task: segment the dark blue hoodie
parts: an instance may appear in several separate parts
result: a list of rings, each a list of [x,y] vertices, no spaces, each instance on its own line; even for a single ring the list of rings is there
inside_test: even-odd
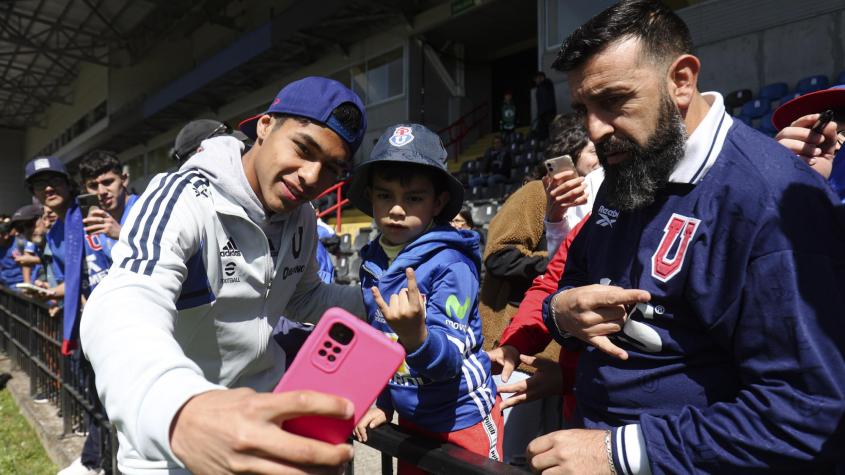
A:
[[[420,291],[426,298],[426,324],[429,334],[419,349],[409,354],[376,403],[382,409],[395,409],[402,418],[425,429],[436,432],[451,432],[475,425],[491,412],[496,396],[496,388],[491,379],[489,358],[482,349],[483,338],[477,300],[481,260],[477,233],[469,231],[460,231],[447,225],[434,227],[406,246],[388,267],[388,259],[377,238],[362,249],[360,277],[369,323],[395,341],[399,338],[387,324],[374,301],[370,288],[376,286],[386,299],[407,286],[405,267],[414,268]]]

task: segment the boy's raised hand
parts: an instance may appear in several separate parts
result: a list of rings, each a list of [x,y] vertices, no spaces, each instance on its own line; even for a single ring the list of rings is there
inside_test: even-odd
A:
[[[376,286],[371,288],[375,301],[388,324],[399,337],[399,343],[403,345],[407,353],[412,353],[420,347],[427,336],[427,330],[425,324],[425,302],[418,288],[413,268],[405,268],[408,287],[401,289],[399,293],[390,296],[390,304],[386,303]]]

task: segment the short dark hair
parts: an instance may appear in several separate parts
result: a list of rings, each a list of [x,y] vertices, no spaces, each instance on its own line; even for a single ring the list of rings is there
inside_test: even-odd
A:
[[[545,158],[552,158],[564,155],[569,155],[576,164],[580,153],[587,144],[589,140],[584,122],[584,115],[576,112],[567,114],[559,115],[555,118],[551,124],[550,141],[544,151]]]
[[[551,67],[564,72],[573,70],[584,64],[589,58],[617,40],[628,38],[637,38],[641,40],[644,55],[659,64],[683,54],[691,53],[693,45],[689,30],[683,20],[659,0],[623,0],[592,18],[573,32],[562,44],[557,58]]]
[[[110,171],[120,175],[122,174],[122,166],[116,155],[111,152],[102,150],[95,150],[85,155],[77,167],[78,172],[83,183],[90,179],[95,179],[99,176]]]
[[[476,227],[472,214],[471,210],[468,206],[464,205],[461,209],[458,214],[463,218],[468,226],[473,229]]]
[[[344,102],[334,109],[331,114],[346,130],[357,133],[363,125],[363,115],[356,105],[350,102]],[[293,118],[303,124],[312,123],[315,121],[304,117],[287,114],[275,113],[271,113],[270,116],[277,120],[274,125],[274,129],[280,127],[288,118]]]

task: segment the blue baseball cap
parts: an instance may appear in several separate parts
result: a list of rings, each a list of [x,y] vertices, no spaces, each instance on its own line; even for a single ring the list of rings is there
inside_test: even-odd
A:
[[[369,182],[371,168],[379,163],[393,162],[423,165],[434,169],[441,174],[447,185],[450,196],[449,201],[439,216],[451,218],[458,214],[463,204],[464,188],[460,181],[448,171],[447,164],[448,153],[439,135],[420,124],[410,123],[390,126],[381,136],[369,156],[356,165],[350,184],[348,198],[353,205],[368,215],[373,216],[372,204],[366,192]]]
[[[336,133],[350,146],[351,154],[355,154],[363,139],[367,124],[365,108],[359,96],[338,81],[322,77],[306,77],[286,85],[278,94],[265,112],[244,120],[239,125],[239,129],[248,137],[255,140],[257,135],[256,128],[258,119],[265,114],[276,113],[293,115],[311,119],[324,125]],[[332,111],[344,103],[351,103],[361,112],[362,122],[359,130],[348,130],[336,118],[331,116]]]
[[[38,157],[28,162],[25,167],[25,181],[29,181],[34,176],[43,173],[50,172],[60,174],[68,178],[69,176],[64,165],[60,159],[52,156],[46,157]]]

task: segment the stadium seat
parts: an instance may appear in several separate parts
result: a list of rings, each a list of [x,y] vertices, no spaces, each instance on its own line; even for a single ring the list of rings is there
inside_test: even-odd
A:
[[[766,100],[757,99],[746,103],[742,106],[741,115],[753,119],[761,117],[767,114],[771,111],[771,106],[770,102]]]
[[[757,130],[765,134],[770,136],[774,136],[778,131],[775,127],[772,122],[772,114],[771,112],[760,118],[760,121]]]
[[[487,194],[487,198],[500,201],[503,199],[505,192],[505,183],[498,183],[488,187]]]
[[[498,211],[498,206],[493,203],[486,203],[472,208],[472,216],[476,226],[486,226],[492,219]]]
[[[762,88],[759,93],[758,98],[762,100],[775,101],[780,99],[789,93],[789,88],[787,84],[782,82],[778,82],[767,85]]]
[[[479,200],[484,199],[485,189],[486,187],[479,186],[475,186],[470,189],[469,200],[475,201]]]
[[[335,266],[335,281],[340,284],[346,284],[350,283],[350,277],[349,258],[345,256],[341,256],[341,257],[337,259],[337,262]]]
[[[359,280],[359,273],[362,261],[359,255],[355,254],[348,259],[348,278],[351,283],[357,283]]]
[[[526,163],[524,164],[529,165],[530,165],[534,164],[535,160],[535,152],[531,151],[528,151],[525,155]]]
[[[350,234],[347,233],[339,235],[340,240],[339,249],[339,253],[346,255],[352,254],[354,251],[352,247],[352,238]]]
[[[746,103],[752,99],[752,94],[750,90],[746,89],[737,90],[730,93],[725,96],[724,101],[726,107],[729,113],[733,115],[735,109],[742,106]]]
[[[829,86],[829,80],[827,76],[823,75],[816,75],[814,76],[810,76],[800,80],[796,87],[796,92],[800,92],[802,95],[820,90],[825,89]]]
[[[778,106],[782,105],[789,101],[801,96],[802,94],[799,92],[790,92],[781,98],[778,102]]]
[[[360,228],[359,231],[354,240],[353,245],[356,256],[360,250],[370,241],[369,236],[372,229],[367,227],[365,228]]]
[[[844,70],[838,74],[836,80],[836,84],[839,85],[845,84],[845,70]]]

